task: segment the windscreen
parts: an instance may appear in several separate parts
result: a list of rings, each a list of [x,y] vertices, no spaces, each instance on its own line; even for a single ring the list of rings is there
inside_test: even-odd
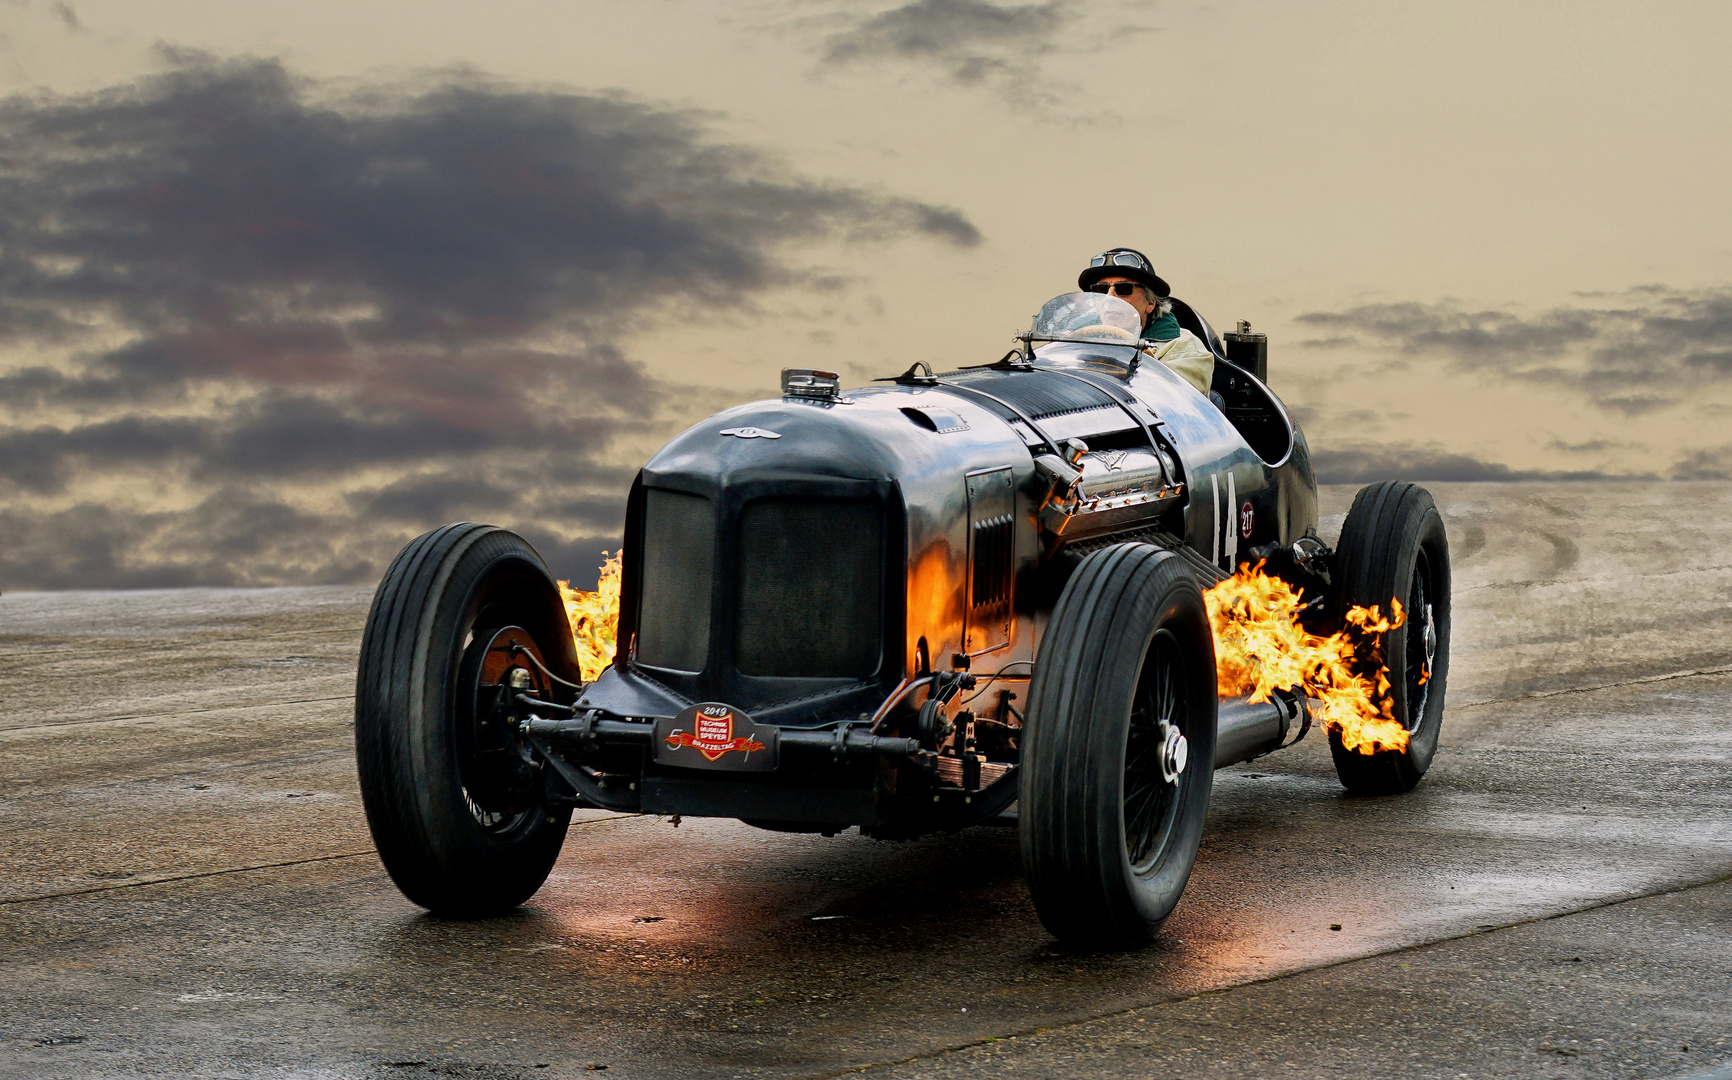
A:
[[[1032,330],[1034,336],[1083,339],[1134,344],[1140,335],[1142,327],[1142,317],[1132,305],[1116,296],[1079,291],[1058,296],[1047,302],[1035,318]]]

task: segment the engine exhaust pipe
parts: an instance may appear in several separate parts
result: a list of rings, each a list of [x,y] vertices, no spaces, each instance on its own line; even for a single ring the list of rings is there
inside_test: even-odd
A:
[[[1221,700],[1218,704],[1217,734],[1214,767],[1218,769],[1259,757],[1283,747],[1296,720],[1301,722],[1300,730],[1292,741],[1296,742],[1310,729],[1310,719],[1303,698],[1278,692],[1270,701],[1253,704],[1243,698]]]

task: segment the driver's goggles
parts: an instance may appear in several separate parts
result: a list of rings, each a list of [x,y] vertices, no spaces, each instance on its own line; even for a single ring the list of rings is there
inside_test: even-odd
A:
[[[1112,265],[1130,266],[1145,270],[1150,269],[1145,260],[1133,252],[1103,253],[1094,257],[1090,261],[1090,267],[1097,267],[1109,264],[1109,256]]]
[[[1129,297],[1138,285],[1132,282],[1115,282],[1113,283],[1099,283],[1089,286],[1087,291],[1095,293],[1105,293],[1110,292],[1121,297]]]

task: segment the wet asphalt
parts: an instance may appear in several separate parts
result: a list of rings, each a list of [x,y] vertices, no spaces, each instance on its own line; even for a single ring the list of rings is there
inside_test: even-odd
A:
[[[372,855],[353,777],[350,696],[366,588],[4,595],[0,606],[0,1077],[566,1077],[955,1077],[1672,1077],[1732,1060],[1732,484],[1434,485],[1450,529],[1456,574],[1455,649],[1442,746],[1430,776],[1409,796],[1357,800],[1341,793],[1321,739],[1219,774],[1203,851],[1183,903],[1155,945],[1119,955],[1068,954],[1043,933],[1023,893],[1014,830],[986,828],[904,844],[764,833],[736,822],[585,815],[547,886],[517,915],[474,923],[431,919],[400,898]],[[1324,533],[1337,527],[1352,490],[1326,489]]]

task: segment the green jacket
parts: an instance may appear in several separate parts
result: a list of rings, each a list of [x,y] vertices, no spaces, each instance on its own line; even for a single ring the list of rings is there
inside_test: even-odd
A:
[[[1141,337],[1146,340],[1166,341],[1177,338],[1180,333],[1180,327],[1175,316],[1170,312],[1152,320],[1142,333]]]

